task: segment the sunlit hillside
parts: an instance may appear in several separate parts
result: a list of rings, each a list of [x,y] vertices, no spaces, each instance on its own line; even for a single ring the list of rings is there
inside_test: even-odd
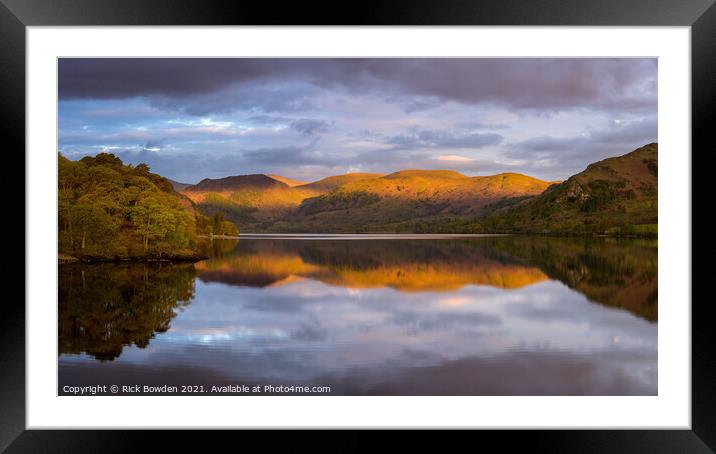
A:
[[[510,173],[488,176],[469,177],[453,171],[441,170],[404,170],[387,175],[363,173],[355,173],[328,177],[315,182],[301,185],[289,185],[293,180],[280,177],[261,175],[234,176],[216,180],[206,179],[196,185],[185,188],[182,192],[210,214],[222,211],[243,230],[258,231],[359,231],[368,227],[423,218],[475,215],[490,204],[507,199],[537,195],[544,191],[551,183],[523,175]]]
[[[609,158],[589,165],[585,170],[554,186],[540,196],[525,202],[501,208],[486,219],[478,222],[482,230],[491,231],[568,233],[601,233],[646,234],[656,235],[658,220],[658,144],[652,143],[619,157]]]

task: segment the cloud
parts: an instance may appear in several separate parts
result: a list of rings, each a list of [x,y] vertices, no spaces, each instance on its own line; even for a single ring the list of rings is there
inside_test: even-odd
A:
[[[525,162],[527,167],[537,162],[539,166],[552,168],[548,175],[555,179],[564,178],[583,170],[589,164],[613,156],[622,155],[648,143],[654,142],[658,140],[657,118],[655,116],[636,120],[615,122],[605,127],[589,130],[578,135],[565,137],[539,136],[511,144],[506,144],[504,154],[507,158]]]
[[[411,133],[398,135],[389,138],[384,142],[402,148],[479,148],[484,146],[495,145],[501,142],[504,138],[500,134],[492,133],[481,133],[468,131],[452,130],[422,130]]]
[[[274,173],[309,181],[348,171],[390,172],[407,168],[448,169],[479,175],[509,171],[529,174],[542,179],[564,179],[598,159],[626,153],[657,138],[657,68],[656,59],[483,59],[461,58],[431,59],[59,59],[59,150],[72,158],[110,150],[131,163],[146,161],[154,170],[179,181],[194,182],[202,179],[249,173]]]
[[[263,112],[306,108],[306,95],[329,91],[339,91],[351,94],[375,94],[404,103],[406,112],[423,110],[447,101],[465,104],[492,104],[514,109],[539,109],[552,111],[568,109],[617,110],[642,110],[655,108],[656,102],[656,59],[620,59],[616,58],[564,59],[529,58],[518,59],[464,58],[420,59],[357,59],[353,58],[297,59],[206,58],[122,59],[65,58],[59,60],[59,99],[124,99],[136,97],[151,97],[155,106],[201,115],[251,106]]]
[[[472,160],[474,159],[456,155],[441,155],[436,158],[437,160],[453,162],[469,162],[474,161]]]
[[[309,119],[298,119],[291,122],[290,127],[304,135],[312,135],[317,133],[326,131],[328,128],[328,122],[323,120]]]
[[[511,151],[506,155],[517,158],[522,158],[540,156],[561,156],[584,153],[585,148],[597,149],[612,145],[623,146],[628,143],[644,144],[656,141],[658,128],[656,117],[632,121],[615,123],[606,127],[587,131],[577,136],[565,137],[540,136],[516,143],[510,147]]]
[[[165,145],[164,140],[151,140],[146,142],[142,146],[142,150],[145,151],[153,152],[160,151],[164,146]]]

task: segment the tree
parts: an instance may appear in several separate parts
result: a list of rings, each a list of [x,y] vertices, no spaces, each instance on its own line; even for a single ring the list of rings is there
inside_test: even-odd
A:
[[[163,205],[159,197],[155,195],[143,196],[132,209],[130,213],[131,221],[137,233],[141,236],[143,248],[145,252],[149,250],[150,241],[164,239],[173,226],[175,219],[172,212]]]
[[[216,235],[231,236],[239,236],[239,230],[234,223],[231,222],[224,219],[224,212],[219,212],[210,217],[197,213],[195,222],[196,224],[197,233],[210,236]]]
[[[221,232],[222,228],[222,224],[224,221],[224,213],[222,212],[217,212],[219,213],[215,213],[212,219],[213,223],[212,224],[213,232],[218,235],[222,234]]]
[[[82,252],[89,248],[89,252],[95,252],[97,247],[105,244],[110,241],[117,231],[117,226],[113,218],[109,215],[100,207],[86,203],[80,203],[72,206],[70,210],[69,221],[73,228],[71,243],[73,245],[77,244]]]
[[[136,167],[126,166],[113,154],[101,153],[96,156],[83,158],[79,161],[72,161],[59,154],[58,207],[59,251],[75,255],[96,258],[136,257],[167,253],[193,255],[196,244],[196,222],[192,212],[181,203],[180,197],[165,178],[150,172],[148,166],[141,164]]]

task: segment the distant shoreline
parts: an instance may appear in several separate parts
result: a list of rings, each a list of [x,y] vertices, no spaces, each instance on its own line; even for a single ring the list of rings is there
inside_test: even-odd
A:
[[[534,236],[580,238],[611,238],[634,239],[657,239],[658,236],[634,234],[629,235],[591,234],[577,233],[573,234],[561,233],[533,232],[516,232],[514,233],[482,233],[478,234],[456,233],[243,233],[238,236],[216,235],[199,235],[200,238],[207,239],[235,240],[246,239],[341,239],[438,239],[492,237],[507,236]]]
[[[208,259],[208,256],[199,254],[191,255],[173,256],[171,255],[162,257],[152,256],[113,257],[78,257],[60,252],[58,255],[58,262],[60,265],[74,263],[194,263],[199,261]]]
[[[238,236],[213,235],[213,237],[204,235],[199,236],[202,238],[209,239],[230,239],[235,240],[257,238],[268,239],[276,238],[289,239],[299,239],[303,238],[308,239],[412,239],[440,238],[481,237],[506,236],[511,234],[501,234],[497,233],[493,234],[439,234],[423,233],[419,234],[401,233],[243,233]]]

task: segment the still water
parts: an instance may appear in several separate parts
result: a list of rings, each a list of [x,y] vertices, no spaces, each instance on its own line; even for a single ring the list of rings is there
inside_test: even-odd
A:
[[[247,236],[237,240],[217,240],[203,244],[209,259],[195,264],[75,264],[59,266],[59,395],[69,385],[194,385],[209,395],[213,386],[260,386],[263,393],[285,393],[278,386],[330,387],[320,394],[350,395],[657,395],[657,245],[655,240],[576,239],[512,236],[412,236],[407,237]]]

